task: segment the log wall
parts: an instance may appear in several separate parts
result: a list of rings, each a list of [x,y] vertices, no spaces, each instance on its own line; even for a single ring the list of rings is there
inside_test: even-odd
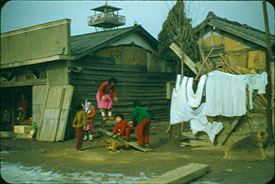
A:
[[[102,82],[106,81],[111,77],[115,77],[118,81],[116,88],[118,98],[118,102],[113,102],[113,115],[119,112],[124,114],[126,121],[130,120],[133,109],[132,105],[134,100],[140,100],[144,105],[150,114],[153,120],[168,120],[170,112],[170,100],[166,99],[166,82],[170,80],[175,80],[175,75],[167,73],[152,73],[146,72],[146,66],[128,65],[119,65],[115,64],[114,60],[110,58],[106,58],[95,56],[88,56],[72,64],[83,68],[80,73],[71,73],[71,83],[74,87],[74,91],[72,107],[81,102],[84,103],[86,98],[90,98],[95,106],[97,105],[96,98],[96,93]],[[96,121],[101,121],[101,116],[98,108],[96,108]]]

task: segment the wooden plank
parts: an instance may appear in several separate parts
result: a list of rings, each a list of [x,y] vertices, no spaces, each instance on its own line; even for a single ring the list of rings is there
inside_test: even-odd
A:
[[[51,87],[50,91],[49,92],[49,96],[47,100],[46,108],[49,109],[57,109],[61,108],[62,103],[61,103],[63,96],[63,87],[55,86],[56,87]]]
[[[63,103],[60,117],[59,121],[59,125],[58,125],[56,137],[55,141],[63,141],[64,139],[65,132],[68,118],[69,112],[69,111],[71,104],[73,94],[73,90],[74,90],[73,86],[66,86],[66,89]]]
[[[184,59],[183,57],[184,61],[184,62],[196,75],[198,71],[197,70],[196,65],[186,54],[182,52],[180,48],[174,43],[173,43],[169,46],[173,52],[174,52],[181,60],[183,55]]]
[[[149,148],[143,148],[138,146],[138,143],[134,142],[129,142],[119,139],[118,140],[127,144],[130,146],[135,148],[141,151],[146,152],[153,150]],[[108,136],[112,135],[113,134],[109,131],[99,128],[98,131],[103,133],[107,135]]]
[[[64,97],[64,88],[65,87],[61,86],[50,87],[46,101],[46,103],[43,114],[40,133],[38,139],[40,141],[51,141],[51,142],[55,141],[57,130],[59,124],[59,120]]]
[[[157,183],[165,184],[174,183],[186,183],[204,175],[211,170],[210,166],[205,164],[195,163],[190,163],[190,164],[183,166],[167,172],[160,176],[155,178],[150,179],[142,180],[138,183],[142,184],[145,183],[147,184],[152,183],[156,184]]]
[[[242,119],[244,116],[240,116],[242,117],[236,117],[233,121],[231,125],[231,127],[229,131],[227,132],[225,137],[223,137],[223,138],[219,144],[219,146],[220,146],[224,145],[226,141],[230,135],[237,125]]]
[[[174,78],[175,76],[174,74],[165,72],[153,72],[147,73],[149,72],[144,73],[128,72],[114,71],[110,72],[106,71],[100,71],[91,69],[87,69],[86,67],[82,69],[84,70],[80,72],[83,74],[87,74],[99,76],[105,76],[106,78],[113,77],[119,77],[117,76],[126,77],[126,76],[129,77],[148,78],[152,78],[156,77],[161,78]]]
[[[46,107],[46,101],[49,95],[49,91],[50,89],[48,86],[47,89],[45,90],[47,90],[45,99],[45,103],[44,104],[41,108],[42,108],[41,111],[40,119],[37,127],[37,140],[39,140],[40,136],[40,134],[42,127],[44,112],[44,111]]]

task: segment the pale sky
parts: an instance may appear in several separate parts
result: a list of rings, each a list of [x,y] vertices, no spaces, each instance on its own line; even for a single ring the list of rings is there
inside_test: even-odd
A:
[[[1,33],[11,31],[36,25],[67,18],[71,19],[71,35],[78,35],[92,32],[96,32],[94,28],[87,25],[87,17],[95,14],[91,9],[105,4],[106,0],[72,1],[33,1],[18,0],[14,1],[10,1],[4,5],[1,11]],[[204,20],[209,11],[213,11],[218,16],[232,21],[236,21],[242,24],[246,24],[260,30],[265,31],[264,24],[262,1],[187,1],[186,11],[193,21],[193,26],[195,26]],[[128,27],[134,25],[135,21],[147,30],[152,35],[156,38],[159,32],[161,31],[163,22],[166,20],[169,11],[175,3],[175,1],[112,1],[108,0],[107,3],[112,6],[123,8],[119,12],[120,15],[126,16],[126,25],[122,27]],[[274,35],[274,8],[267,2],[268,15],[270,31]]]

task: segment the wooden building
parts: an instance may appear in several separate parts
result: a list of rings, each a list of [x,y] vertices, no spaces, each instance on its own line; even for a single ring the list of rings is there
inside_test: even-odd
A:
[[[228,61],[230,65],[249,69],[249,70],[253,69],[257,72],[265,71],[266,63],[266,50],[267,48],[265,32],[258,30],[247,25],[232,21],[216,16],[213,12],[209,12],[205,20],[200,24],[195,27],[196,33],[198,38],[198,43],[201,47],[207,56],[207,54],[211,48],[214,48],[213,52],[210,56],[209,60],[211,61],[215,68],[219,68],[221,66],[219,53],[225,56]],[[271,40],[273,51],[275,47],[275,39],[273,34]]]
[[[90,98],[96,106],[96,92],[101,83],[107,80],[111,77],[115,77],[118,81],[116,88],[118,96],[118,102],[113,105],[113,113],[120,112],[125,114],[127,120],[129,120],[132,110],[132,104],[134,100],[140,100],[148,110],[154,120],[168,120],[170,103],[166,96],[166,82],[176,77],[172,74],[166,72],[166,62],[159,59],[157,52],[157,47],[158,41],[143,28],[139,25],[135,25],[131,27],[98,32],[74,36],[70,36],[70,19],[65,19],[1,34],[1,111],[8,109],[12,115],[12,122],[16,122],[16,111],[20,95],[24,94],[29,104],[29,120],[35,123],[38,128],[38,140],[45,141],[61,141],[72,136],[71,120],[75,114],[74,107],[76,104],[83,103],[86,98]],[[99,122],[101,115],[96,107],[97,114],[95,120]]]

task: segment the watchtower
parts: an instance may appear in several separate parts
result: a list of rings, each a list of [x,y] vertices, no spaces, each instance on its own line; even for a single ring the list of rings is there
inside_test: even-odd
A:
[[[108,5],[106,1],[106,4],[102,6],[92,9],[90,9],[94,11],[94,15],[88,17],[88,25],[96,28],[96,31],[98,31],[98,28],[102,30],[106,30],[116,28],[120,26],[125,25],[125,16],[122,16],[118,14],[118,11],[122,9],[112,6]]]

